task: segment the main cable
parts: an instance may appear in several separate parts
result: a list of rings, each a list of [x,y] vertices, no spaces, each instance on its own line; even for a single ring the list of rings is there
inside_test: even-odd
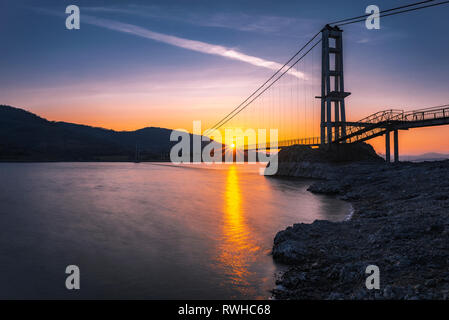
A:
[[[276,76],[282,70],[297,56],[319,35],[321,31],[319,31],[301,48],[279,69],[269,78],[260,86],[249,96],[241,103],[230,112],[223,118],[209,129],[206,130],[204,134],[208,133],[208,131],[212,131],[216,129],[217,129],[218,124],[219,126],[224,121],[235,112],[260,90]]]
[[[228,119],[222,123],[218,126],[213,128],[213,130],[217,130],[237,115],[242,111],[254,101],[267,90],[281,78],[294,66],[301,60],[314,48],[323,40],[321,39],[315,43],[311,48],[298,59],[286,70],[278,77],[272,82],[262,91],[244,106]]]
[[[393,11],[409,7],[414,6],[421,4],[436,1],[434,0],[425,0],[427,1],[423,1],[398,7],[380,11],[379,14]],[[340,23],[353,20],[356,19],[365,18],[371,15],[372,14],[364,14],[366,15],[356,16],[358,17],[349,18],[333,22],[329,23],[329,25],[339,24]]]
[[[416,8],[412,8],[404,10],[397,11],[390,13],[384,14],[380,14],[382,12],[379,12],[379,16],[379,17],[383,17],[392,16],[398,14],[414,11],[426,8],[432,7],[449,3],[449,1],[442,1],[444,2],[435,3],[418,7]],[[363,18],[361,19],[360,19],[343,23],[337,24],[334,26],[340,26],[347,25],[359,22],[365,21],[365,19]],[[353,18],[356,19],[358,18]]]

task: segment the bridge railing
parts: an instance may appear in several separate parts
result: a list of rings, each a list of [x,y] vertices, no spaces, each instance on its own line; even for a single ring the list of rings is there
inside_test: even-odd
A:
[[[278,145],[283,147],[295,145],[319,145],[321,141],[320,137],[308,137],[306,138],[297,139],[293,139],[283,140],[279,141]]]
[[[397,120],[402,121],[419,121],[437,119],[445,118],[449,118],[449,105],[445,105],[443,106],[435,107],[423,109],[415,110],[408,112],[403,113],[402,115],[397,118]]]
[[[353,142],[366,140],[371,137],[381,134],[385,131],[388,126],[392,126],[396,122],[410,122],[437,119],[449,118],[449,105],[443,105],[441,106],[404,112],[403,110],[396,109],[392,109],[380,111],[360,120],[353,125],[347,126],[346,135],[338,140],[339,141]]]
[[[320,137],[306,137],[308,138],[293,139],[289,139],[278,141],[277,146],[278,148],[291,146],[296,145],[303,145],[314,146],[319,145],[321,141]],[[248,145],[244,146],[243,149],[248,150],[253,150],[260,149],[258,150],[268,149],[270,148],[270,144],[269,142],[263,145],[255,145],[257,144]]]
[[[354,125],[346,126],[346,134],[337,140],[339,141],[354,142],[366,138],[370,135],[379,133],[383,128],[379,128],[380,124],[384,123],[389,121],[396,120],[403,117],[404,111],[397,109],[389,109],[387,110],[383,110],[375,113],[358,121]]]
[[[403,114],[404,112],[403,110],[397,109],[390,109],[386,110],[383,110],[375,113],[356,122],[365,123],[377,123],[390,120]]]
[[[449,118],[449,105],[442,105],[444,106],[433,107],[405,112],[399,109],[388,109],[377,112],[356,122],[348,122],[346,125],[346,135],[338,138],[335,137],[335,132],[332,133],[332,142],[339,142],[344,141],[349,143],[367,140],[376,136],[384,134],[388,127],[394,126],[398,122],[410,122],[445,118]],[[320,145],[321,141],[320,137],[306,137],[308,138],[282,140],[278,142],[278,148],[295,145],[302,145],[315,146]],[[269,149],[270,145],[268,142],[265,148],[255,145],[246,146],[245,149]],[[327,138],[326,136],[324,143],[327,143]]]

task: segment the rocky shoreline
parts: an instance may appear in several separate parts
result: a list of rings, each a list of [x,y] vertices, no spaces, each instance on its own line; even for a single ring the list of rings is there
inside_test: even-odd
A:
[[[272,253],[275,261],[290,266],[276,281],[277,286],[272,292],[275,299],[449,299],[449,161],[388,164],[374,157],[369,161],[345,162],[311,159],[309,151],[302,150],[286,151],[279,154],[279,175],[322,179],[315,182],[308,189],[313,193],[334,194],[353,205],[354,211],[352,219],[342,222],[316,221],[311,224],[296,224],[276,234]],[[380,271],[380,289],[367,289],[365,283],[368,276],[365,272],[368,265],[377,265]],[[373,149],[367,153],[372,155]]]

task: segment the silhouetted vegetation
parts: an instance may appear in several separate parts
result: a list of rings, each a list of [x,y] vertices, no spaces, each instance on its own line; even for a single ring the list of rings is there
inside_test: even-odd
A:
[[[49,121],[25,110],[4,105],[0,105],[0,161],[134,161],[136,157],[136,144],[138,152],[138,161],[159,161],[168,159],[170,148],[177,142],[170,142],[170,136],[172,130],[154,127],[149,127],[133,131],[117,131],[70,123]]]

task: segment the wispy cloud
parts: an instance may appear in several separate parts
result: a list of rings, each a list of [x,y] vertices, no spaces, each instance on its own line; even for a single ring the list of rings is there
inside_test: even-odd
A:
[[[408,38],[407,34],[399,30],[392,29],[391,27],[387,27],[383,26],[382,29],[383,32],[376,32],[372,30],[368,30],[364,28],[355,29],[352,33],[350,33],[345,37],[352,42],[359,44],[366,45],[383,45],[387,42],[402,40]]]
[[[280,69],[283,65],[279,63],[258,57],[245,54],[234,49],[219,45],[212,44],[200,41],[183,38],[152,31],[148,29],[138,26],[108,19],[104,19],[86,15],[82,15],[82,23],[86,23],[111,30],[134,35],[186,49],[207,54],[221,56],[226,58],[243,62],[256,66],[274,70]],[[299,78],[305,78],[305,75],[301,72],[291,69],[288,73],[293,76]]]
[[[101,7],[86,7],[82,9],[92,13],[105,13],[131,15],[141,17],[185,23],[198,26],[220,28],[251,32],[269,33],[281,36],[292,36],[295,30],[304,30],[312,32],[311,26],[317,21],[304,18],[299,19],[290,17],[269,15],[250,15],[240,12],[234,12],[230,13],[222,12],[206,12],[188,11],[182,7],[173,6],[141,5],[130,4],[128,5]],[[299,36],[295,33],[296,38]]]
[[[107,29],[129,34],[164,43],[185,49],[212,55],[222,56],[226,58],[243,62],[256,66],[265,68],[276,71],[282,68],[284,66],[279,63],[254,56],[248,55],[237,50],[223,46],[179,37],[157,32],[135,25],[121,22],[109,19],[100,18],[84,14],[82,16],[82,23],[93,25]],[[305,73],[292,69],[287,72],[292,76],[303,79],[306,79]],[[53,11],[41,8],[35,8],[36,11],[46,14],[55,15],[61,15]]]

